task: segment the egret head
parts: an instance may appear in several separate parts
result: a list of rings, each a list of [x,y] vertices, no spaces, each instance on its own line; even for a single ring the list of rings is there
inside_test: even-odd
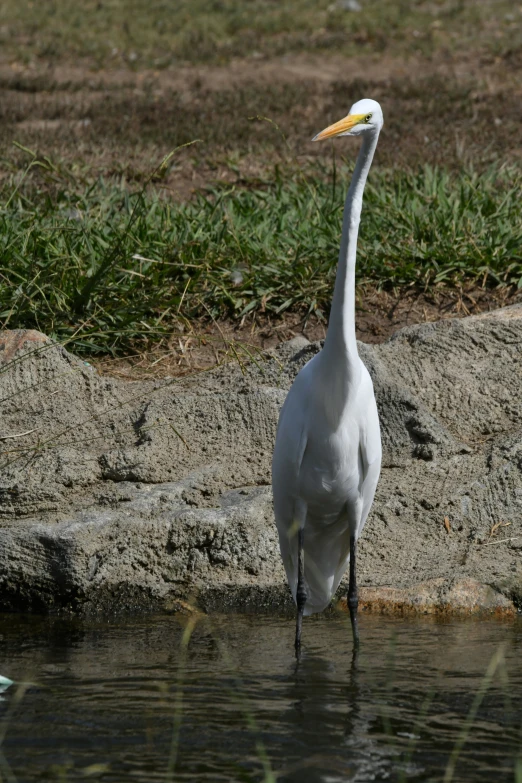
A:
[[[362,99],[354,104],[351,108],[349,114],[343,119],[329,126],[314,137],[312,141],[318,141],[339,136],[356,136],[366,134],[378,134],[383,124],[383,116],[381,108],[378,102],[370,99]]]

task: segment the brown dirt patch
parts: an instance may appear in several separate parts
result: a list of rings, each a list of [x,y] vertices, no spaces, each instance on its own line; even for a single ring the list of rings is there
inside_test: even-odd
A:
[[[314,317],[306,319],[287,312],[275,321],[258,317],[238,323],[230,321],[194,323],[190,329],[173,333],[170,339],[159,344],[149,351],[122,358],[105,357],[91,362],[103,374],[129,380],[151,378],[184,376],[231,361],[247,362],[279,343],[301,335],[312,341],[323,339],[326,333],[326,325]],[[442,288],[429,294],[413,290],[394,293],[368,289],[359,293],[357,309],[357,338],[366,343],[382,343],[399,329],[408,325],[482,313],[522,301],[522,291],[516,292],[505,289],[495,291],[479,288],[456,290]]]
[[[520,160],[522,117],[522,91],[517,58],[453,57],[441,51],[432,58],[362,57],[347,59],[336,56],[290,56],[263,61],[241,60],[225,66],[185,66],[173,71],[93,71],[86,68],[58,66],[38,70],[5,65],[0,68],[0,148],[5,172],[20,165],[24,155],[11,145],[14,141],[58,160],[82,177],[124,175],[130,179],[142,179],[171,149],[199,138],[198,145],[179,151],[163,185],[181,199],[213,179],[239,183],[269,170],[273,164],[294,156],[329,159],[333,151],[327,144],[320,148],[309,143],[312,134],[345,111],[352,101],[367,94],[382,102],[386,119],[376,163],[382,166],[416,166],[426,162],[458,168],[471,161],[479,167],[499,158],[506,162]],[[281,130],[270,123],[251,121],[258,115],[270,118]],[[338,146],[337,151],[350,155],[352,151]]]

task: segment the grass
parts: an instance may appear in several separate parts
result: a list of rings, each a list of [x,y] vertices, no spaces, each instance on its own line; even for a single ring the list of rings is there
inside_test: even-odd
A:
[[[5,56],[27,63],[40,59],[55,61],[87,59],[95,66],[122,65],[134,69],[141,67],[157,68],[176,67],[180,62],[223,62],[233,57],[278,55],[298,51],[341,51],[346,55],[365,53],[428,54],[441,47],[456,52],[468,47],[498,54],[521,46],[519,9],[507,0],[483,0],[479,3],[466,0],[424,2],[406,0],[390,3],[386,0],[360,0],[360,10],[355,12],[343,8],[343,3],[330,0],[287,0],[283,3],[255,0],[245,3],[238,0],[181,0],[175,3],[158,0],[145,4],[139,0],[87,0],[80,5],[70,0],[54,0],[44,3],[33,0],[5,0],[0,11],[0,42]]]
[[[175,203],[145,187],[132,194],[125,185],[99,180],[89,185],[59,178],[49,162],[32,160],[43,172],[38,188],[21,183],[4,188],[0,213],[0,252],[3,260],[0,281],[0,316],[2,328],[36,328],[61,340],[71,340],[75,350],[86,353],[121,352],[156,339],[188,319],[234,317],[258,313],[276,315],[290,309],[326,317],[335,277],[344,195],[349,173],[345,165],[335,172],[314,168],[306,173],[275,170],[272,178],[249,188],[210,188],[187,203]],[[481,174],[468,170],[455,175],[428,166],[416,172],[373,171],[366,191],[358,254],[358,284],[370,283],[385,287],[417,286],[426,290],[441,283],[453,285],[472,280],[484,285],[522,285],[522,172],[496,166]]]
[[[520,211],[516,196],[521,174],[513,167],[520,158],[520,111],[510,92],[517,78],[522,11],[503,0],[431,2],[361,0],[361,11],[349,11],[333,0],[286,0],[282,2],[211,0],[140,3],[136,0],[88,0],[79,7],[69,0],[42,3],[8,0],[0,8],[0,39],[3,55],[13,66],[0,68],[0,85],[4,88],[0,129],[0,326],[40,329],[86,354],[139,352],[194,318],[234,319],[261,314],[274,318],[287,311],[327,317],[336,267],[347,167],[333,174],[327,146],[310,145],[310,136],[340,115],[353,99],[368,93],[382,102],[387,119],[367,191],[359,249],[358,282],[396,291],[411,286],[429,291],[439,284],[520,285]],[[329,70],[327,56],[277,78],[257,60],[291,52],[355,55]],[[150,182],[147,172],[163,152],[197,137],[202,143],[183,151]],[[239,69],[178,68],[183,63],[221,63],[244,56]],[[359,55],[378,54],[379,72],[360,67]],[[272,124],[250,121],[254,115],[268,116],[284,130],[287,142]],[[403,67],[410,53],[425,64],[417,70]],[[459,57],[466,62],[466,77],[450,72]],[[25,173],[27,146],[37,150]],[[173,204],[169,189],[190,202]],[[211,179],[230,184],[207,187]],[[291,155],[302,156],[299,170]],[[354,148],[342,147],[353,158]]]

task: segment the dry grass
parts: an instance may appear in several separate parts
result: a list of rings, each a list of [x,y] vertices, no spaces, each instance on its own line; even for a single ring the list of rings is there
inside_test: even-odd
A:
[[[281,343],[301,334],[311,341],[325,339],[326,324],[314,317],[302,318],[298,314],[286,313],[276,319],[256,315],[236,321],[224,320],[217,322],[202,320],[189,323],[186,331],[173,333],[168,339],[161,340],[146,350],[117,357],[108,356],[92,358],[91,362],[101,373],[125,380],[133,380],[184,376],[232,361],[272,349]],[[381,343],[398,329],[413,324],[478,314],[522,301],[522,292],[503,288],[494,290],[472,287],[451,289],[441,286],[429,293],[414,290],[400,291],[384,291],[367,286],[357,292],[357,338],[367,343]]]
[[[498,160],[512,162],[521,158],[522,101],[517,100],[518,62],[503,60],[486,64],[478,57],[464,63],[444,58],[440,53],[433,60],[406,62],[384,58],[378,62],[339,59],[324,61],[299,58],[285,62],[243,63],[220,69],[184,69],[180,74],[142,72],[137,74],[93,73],[79,69],[68,75],[67,68],[20,72],[0,69],[0,176],[18,170],[24,159],[13,141],[51,157],[56,163],[88,180],[100,175],[142,181],[156,161],[174,147],[199,138],[198,144],[179,155],[161,186],[181,200],[209,181],[226,181],[241,186],[244,181],[264,176],[274,162],[285,163],[290,155],[303,159],[331,157],[331,146],[310,145],[310,137],[328,122],[342,115],[353,100],[367,94],[382,102],[386,122],[375,165],[410,167],[425,163],[457,169],[467,164],[482,166]],[[281,130],[270,123],[252,121],[257,114],[271,119]],[[350,146],[342,145],[342,154],[354,156]]]

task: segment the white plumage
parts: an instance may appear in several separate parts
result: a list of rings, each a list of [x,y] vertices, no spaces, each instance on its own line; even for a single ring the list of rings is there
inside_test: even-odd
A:
[[[281,410],[272,464],[275,519],[279,535],[281,553],[290,587],[298,608],[295,652],[299,654],[302,615],[322,611],[329,603],[338,586],[352,556],[353,561],[350,573],[349,605],[355,641],[357,642],[357,593],[355,571],[356,543],[368,516],[380,474],[381,446],[378,414],[370,375],[358,356],[355,332],[355,268],[357,239],[364,187],[383,122],[382,111],[377,102],[366,99],[353,105],[348,116],[316,136],[314,141],[340,135],[362,135],[362,145],[345,204],[340,252],[328,331],[323,349],[298,374]]]

